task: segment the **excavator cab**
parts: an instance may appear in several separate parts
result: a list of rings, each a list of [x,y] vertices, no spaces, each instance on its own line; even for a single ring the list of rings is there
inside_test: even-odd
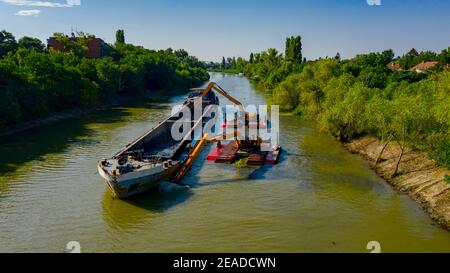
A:
[[[203,97],[203,104],[206,105],[219,105],[219,99],[215,94],[214,92],[209,92],[204,96],[202,96],[203,92],[203,90],[192,90],[188,97],[189,102],[193,102],[196,98]]]

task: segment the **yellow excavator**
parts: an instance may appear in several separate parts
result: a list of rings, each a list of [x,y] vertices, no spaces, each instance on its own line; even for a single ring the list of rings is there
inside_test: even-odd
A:
[[[192,91],[201,92],[197,95],[202,98],[207,98],[211,91],[215,91],[222,95],[239,107],[239,111],[238,115],[240,116],[245,115],[245,121],[246,127],[248,127],[249,121],[254,119],[255,115],[246,112],[241,102],[232,96],[215,82],[211,82],[204,88],[195,88],[191,89]],[[243,138],[239,136],[239,132],[233,132],[231,136],[235,136],[238,144],[241,150],[250,150],[261,144],[262,140],[257,136],[256,139],[250,140],[249,138],[245,138],[245,140],[239,140]],[[218,136],[212,139],[217,141],[223,139],[224,136]],[[259,124],[259,117],[256,118]],[[237,124],[237,118],[236,121]]]
[[[252,140],[248,138],[243,139],[239,132],[233,132],[226,136],[218,136],[210,138],[209,139],[208,134],[204,134],[200,140],[196,142],[196,143],[190,152],[187,159],[182,165],[180,170],[171,181],[178,184],[180,183],[183,177],[188,171],[196,157],[197,157],[207,141],[217,141],[219,147],[221,139],[235,137],[239,148],[239,150],[249,152],[259,147],[263,141],[258,137]],[[247,114],[241,102],[233,97],[221,87],[214,82],[210,82],[205,88],[195,88],[190,90],[194,92],[188,99],[202,98],[202,101],[207,100],[209,104],[219,104],[216,96],[210,92],[215,91],[222,95],[239,107],[239,115],[245,115],[246,124],[250,117],[255,117]]]
[[[244,107],[243,107],[242,103],[233,97],[216,83],[215,82],[211,82],[204,88],[194,88],[190,90],[193,91],[198,91],[200,92],[199,96],[203,98],[206,98],[209,93],[214,90],[215,91],[222,95],[235,104],[239,107],[241,113],[245,113]]]

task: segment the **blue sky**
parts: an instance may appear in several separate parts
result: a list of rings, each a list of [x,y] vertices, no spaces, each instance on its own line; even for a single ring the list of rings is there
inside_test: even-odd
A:
[[[381,0],[381,6],[369,6],[366,0],[260,0],[219,1],[207,0],[56,0],[0,0],[0,28],[13,32],[17,38],[27,35],[44,40],[54,32],[70,33],[72,28],[94,34],[110,42],[114,42],[115,29],[124,28],[128,42],[154,49],[167,48],[182,48],[203,60],[219,61],[222,56],[238,56],[247,57],[252,52],[257,52],[273,47],[283,51],[285,38],[290,35],[301,35],[303,39],[304,54],[308,59],[335,55],[337,51],[345,58],[354,56],[355,54],[392,48],[397,54],[401,54],[413,47],[419,50],[430,50],[439,51],[450,46],[450,0]]]

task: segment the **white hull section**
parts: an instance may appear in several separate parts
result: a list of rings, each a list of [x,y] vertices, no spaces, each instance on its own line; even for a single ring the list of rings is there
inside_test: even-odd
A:
[[[100,165],[98,167],[99,174],[105,179],[109,187],[117,198],[125,198],[142,193],[143,193],[156,187],[161,181],[170,177],[172,173],[174,173],[178,167],[178,165],[172,166],[169,168],[164,168],[163,164],[159,164],[151,168],[140,171],[127,173],[119,176],[112,176],[106,173]]]

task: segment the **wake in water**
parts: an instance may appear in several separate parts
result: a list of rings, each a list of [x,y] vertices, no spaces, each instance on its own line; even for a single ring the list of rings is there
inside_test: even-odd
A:
[[[190,188],[189,186],[185,185],[180,185],[173,183],[165,181],[159,184],[159,193],[164,194],[166,194],[176,192],[188,191]]]

